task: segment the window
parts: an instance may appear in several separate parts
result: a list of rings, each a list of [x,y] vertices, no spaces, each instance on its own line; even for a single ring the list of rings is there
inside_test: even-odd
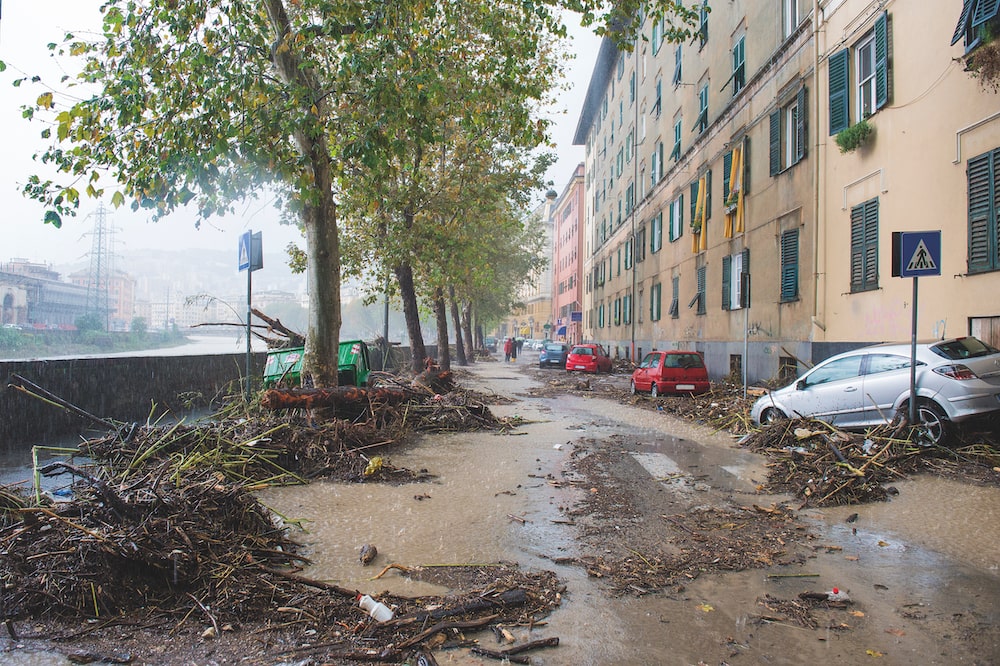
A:
[[[830,134],[834,135],[848,127],[852,121],[850,91],[855,91],[853,121],[857,122],[876,112],[888,103],[890,95],[889,61],[888,57],[889,25],[887,13],[883,12],[876,20],[873,28],[853,46],[854,60],[854,78],[851,77],[851,49],[844,49],[833,54],[828,58]]]
[[[733,84],[733,95],[735,96],[745,85],[745,36],[741,36],[734,46],[732,51],[733,61],[733,72],[731,77]]]
[[[632,321],[632,298],[630,294],[626,294],[623,298],[622,302],[623,306],[623,322],[626,324],[630,324]]]
[[[636,262],[640,262],[644,261],[646,254],[646,228],[644,225],[636,234],[634,244],[636,256],[635,258]],[[662,219],[662,212],[661,214],[660,213]]]
[[[695,230],[697,234],[710,217],[711,209],[711,181],[712,173],[709,169],[698,180],[691,182],[690,191],[691,200],[690,204],[691,214],[691,225]]]
[[[634,130],[630,130],[627,136],[625,146],[625,160],[626,164],[631,163],[632,157],[632,153],[634,141]]]
[[[624,73],[625,67],[625,53],[621,53],[619,58],[617,66],[617,77],[620,81]]]
[[[682,82],[682,49],[681,45],[677,45],[675,52],[675,67],[672,80],[673,85],[676,86]]]
[[[799,294],[798,264],[799,250],[799,229],[792,229],[782,232],[780,242],[780,302],[788,302],[798,300]]]
[[[807,132],[807,88],[801,87],[792,102],[770,113],[770,148],[769,153],[770,175],[776,175],[800,162],[806,156]]]
[[[964,37],[967,52],[979,45],[985,32],[990,30],[993,34],[997,34],[996,24],[990,25],[1000,14],[1000,3],[995,0],[964,0],[962,12],[952,38],[951,46]]]
[[[706,267],[703,265],[696,269],[696,284],[697,292],[696,296],[697,314],[702,315],[706,314],[707,309],[706,305]]]
[[[626,216],[632,213],[634,206],[635,201],[634,184],[630,182],[626,189],[626,207],[625,212]]]
[[[672,319],[679,319],[679,276],[672,276],[672,299],[669,312]]]
[[[614,301],[614,325],[617,326],[621,325],[622,319],[622,302],[621,298],[616,298]]]
[[[651,37],[652,44],[651,46],[653,55],[657,54],[661,46],[663,39],[663,20],[654,20],[652,27],[652,39]]]
[[[636,73],[633,71],[630,76],[629,99],[630,105],[635,102],[636,90]]]
[[[878,199],[874,198],[851,209],[851,282],[850,289],[852,293],[878,289],[878,269],[877,265],[878,253]]]
[[[679,117],[674,124],[674,141],[670,158],[676,162],[680,158],[681,151],[682,120]]]
[[[708,126],[708,84],[707,82],[701,86],[699,93],[699,114],[697,118],[695,126],[692,130],[699,133],[704,132]]]
[[[734,310],[743,308],[743,283],[742,274],[749,271],[749,249],[745,249],[740,253],[724,256],[722,263],[722,310]]]
[[[976,273],[1000,270],[1000,207],[1000,147],[989,152],[970,159],[967,166],[968,190],[968,273]]]
[[[663,176],[664,171],[663,166],[663,156],[664,146],[662,141],[658,141],[654,146],[654,150],[650,157],[651,161],[651,167],[650,180],[651,188],[655,186]]]
[[[700,47],[704,47],[708,39],[708,21],[709,9],[707,1],[700,6],[699,27],[698,32]]]
[[[624,266],[626,270],[630,269],[633,264],[633,238],[626,239],[625,247],[625,251]]]
[[[833,361],[819,367],[810,374],[806,381],[810,385],[820,384],[848,379],[852,380],[861,375],[861,363],[863,359],[863,355],[859,355],[851,356]]]
[[[661,306],[662,283],[655,283],[650,290],[650,319],[653,321],[660,321],[662,313]]]
[[[663,215],[661,211],[651,218],[650,225],[650,253],[656,253],[662,248],[662,219]]]
[[[653,106],[653,114],[657,117],[659,117],[662,109],[662,79],[657,79],[655,86],[655,100]]]
[[[605,325],[605,308],[604,304],[601,304],[598,309],[598,327],[602,329]]]
[[[669,241],[673,242],[679,239],[683,233],[683,195],[679,195],[676,199],[671,202],[669,208]]]
[[[783,37],[787,38],[793,34],[798,26],[799,22],[798,0],[782,0],[782,31]]]

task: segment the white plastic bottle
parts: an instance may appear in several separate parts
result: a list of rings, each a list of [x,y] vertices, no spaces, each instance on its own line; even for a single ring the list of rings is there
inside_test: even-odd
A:
[[[367,611],[370,616],[378,622],[385,622],[391,620],[394,615],[393,611],[387,606],[381,602],[377,601],[368,595],[360,595],[358,598],[359,606],[363,609]]]

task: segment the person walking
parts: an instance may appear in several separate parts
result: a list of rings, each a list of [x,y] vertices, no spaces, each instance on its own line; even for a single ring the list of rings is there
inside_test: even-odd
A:
[[[508,337],[504,342],[503,347],[504,352],[505,356],[505,362],[510,362],[512,357],[513,349],[513,339]]]

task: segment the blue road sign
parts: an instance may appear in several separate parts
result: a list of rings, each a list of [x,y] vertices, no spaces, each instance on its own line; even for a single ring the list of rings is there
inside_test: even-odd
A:
[[[934,231],[912,232],[900,232],[899,266],[899,277],[912,277],[935,276],[941,275],[941,230]]]
[[[251,260],[252,231],[247,231],[239,237],[238,264],[238,270],[241,271],[247,270],[250,266]]]

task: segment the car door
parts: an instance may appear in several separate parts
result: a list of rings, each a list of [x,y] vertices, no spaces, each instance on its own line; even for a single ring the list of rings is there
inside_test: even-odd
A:
[[[788,406],[792,412],[789,416],[799,415],[816,417],[841,427],[858,427],[863,421],[862,411],[863,381],[861,371],[864,354],[857,354],[830,360],[818,365],[800,379],[796,385],[796,389],[788,398]]]
[[[658,370],[661,364],[662,352],[650,352],[644,358],[634,376],[634,380],[637,388],[643,391],[649,391],[654,377],[658,374]]]
[[[872,426],[887,423],[894,418],[894,403],[901,395],[909,390],[910,361],[909,357],[886,353],[873,353],[867,354],[863,378],[863,425]]]

